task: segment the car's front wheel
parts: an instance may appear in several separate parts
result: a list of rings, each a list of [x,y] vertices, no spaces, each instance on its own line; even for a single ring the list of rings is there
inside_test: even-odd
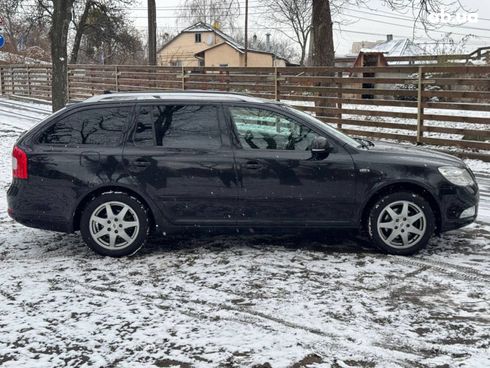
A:
[[[80,229],[83,238],[89,247],[101,255],[117,257],[125,256],[133,254],[139,250],[146,242],[150,226],[147,209],[139,200],[125,193],[118,193],[108,192],[92,199],[83,210],[81,218]]]
[[[368,230],[371,241],[378,247],[392,254],[403,255],[409,255],[414,253],[426,246],[434,231],[435,227],[435,220],[432,208],[428,202],[421,196],[415,193],[405,192],[399,192],[386,195],[375,202],[370,211],[368,222]]]

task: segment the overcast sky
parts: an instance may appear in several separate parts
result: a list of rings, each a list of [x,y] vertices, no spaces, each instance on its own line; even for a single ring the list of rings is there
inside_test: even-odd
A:
[[[341,19],[344,24],[335,26],[334,42],[337,56],[343,55],[350,52],[353,41],[373,41],[384,39],[388,33],[393,34],[395,39],[404,37],[413,38],[413,14],[411,8],[396,12],[383,5],[382,0],[368,0],[365,6],[357,6],[347,5],[344,9]],[[466,10],[474,12],[478,15],[478,20],[461,25],[447,26],[440,28],[443,32],[434,32],[430,34],[435,38],[442,37],[444,33],[449,31],[453,32],[453,38],[458,42],[465,34],[472,34],[479,37],[471,38],[467,43],[467,51],[473,50],[478,47],[490,45],[490,0],[460,0]],[[178,8],[182,6],[182,0],[156,0],[158,28],[177,33],[185,26],[178,22]],[[249,0],[249,10],[250,18],[249,29],[251,34],[263,35],[269,31],[273,37],[281,37],[280,33],[271,28],[266,27],[266,22],[264,14],[267,10],[260,0]],[[140,0],[128,11],[138,30],[145,32],[147,28],[147,13],[145,0]],[[419,23],[415,32],[415,42],[422,43],[428,48],[435,43],[425,33]],[[236,20],[239,25],[244,23],[243,16]],[[245,0],[239,0],[243,12]]]

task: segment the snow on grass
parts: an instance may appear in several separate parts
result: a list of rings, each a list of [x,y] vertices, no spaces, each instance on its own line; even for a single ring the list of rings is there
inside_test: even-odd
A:
[[[466,159],[465,162],[471,169],[474,173],[480,174],[486,176],[490,176],[490,162],[486,162],[479,160]]]
[[[490,285],[490,219],[433,239],[428,249],[413,257],[398,257],[381,254],[354,237],[311,232],[295,235],[204,235],[200,233],[180,234],[152,240],[137,256],[121,259],[101,258],[83,244],[78,234],[63,234],[26,228],[7,217],[5,194],[0,200],[0,366],[5,367],[179,367],[256,366],[268,363],[273,367],[305,366],[308,361],[311,367],[388,367],[437,366],[490,367],[489,305],[488,292]],[[6,191],[10,180],[10,151],[18,135],[34,121],[6,116],[0,110],[0,186]],[[486,169],[486,165],[470,161],[472,167]],[[489,203],[490,193],[482,196],[482,203]]]

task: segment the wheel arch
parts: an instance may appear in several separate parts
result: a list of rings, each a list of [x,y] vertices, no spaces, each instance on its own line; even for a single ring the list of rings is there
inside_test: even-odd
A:
[[[90,201],[94,198],[99,196],[104,193],[111,192],[121,192],[137,198],[141,203],[147,207],[149,216],[150,226],[151,230],[154,231],[157,223],[155,214],[159,211],[153,206],[149,204],[152,203],[136,191],[130,188],[124,186],[114,185],[107,185],[100,187],[96,188],[89,192],[85,194],[82,198],[78,203],[73,213],[72,230],[76,231],[80,229],[80,223],[81,217],[83,210]]]
[[[436,221],[436,232],[440,231],[442,223],[441,209],[439,203],[433,193],[426,187],[418,183],[408,182],[404,181],[402,182],[396,182],[388,184],[380,188],[377,188],[368,198],[362,207],[360,219],[362,230],[367,229],[367,222],[370,210],[376,201],[386,195],[398,192],[409,191],[417,194],[423,197],[430,205]]]

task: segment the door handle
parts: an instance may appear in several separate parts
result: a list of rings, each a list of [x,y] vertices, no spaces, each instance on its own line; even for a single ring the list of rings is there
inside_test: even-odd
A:
[[[134,166],[141,167],[147,167],[151,165],[151,162],[145,159],[136,159],[133,163]]]
[[[257,161],[247,161],[245,164],[245,168],[251,170],[256,170],[261,168],[263,166]]]

